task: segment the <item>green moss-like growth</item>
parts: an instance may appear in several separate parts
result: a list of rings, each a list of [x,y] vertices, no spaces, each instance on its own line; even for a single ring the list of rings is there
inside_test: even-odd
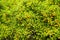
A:
[[[60,0],[0,0],[0,40],[60,40]]]

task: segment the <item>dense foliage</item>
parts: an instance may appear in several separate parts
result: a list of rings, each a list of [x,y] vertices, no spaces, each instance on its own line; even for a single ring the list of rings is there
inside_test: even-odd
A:
[[[0,40],[60,40],[60,0],[0,0]]]

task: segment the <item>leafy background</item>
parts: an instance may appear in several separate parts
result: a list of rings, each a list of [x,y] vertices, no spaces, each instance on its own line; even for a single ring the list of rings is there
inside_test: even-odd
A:
[[[0,40],[60,40],[60,0],[0,0]]]

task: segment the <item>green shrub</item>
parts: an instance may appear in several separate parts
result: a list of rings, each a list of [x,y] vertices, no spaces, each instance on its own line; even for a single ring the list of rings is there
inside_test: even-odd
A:
[[[60,0],[0,0],[0,40],[60,40]]]

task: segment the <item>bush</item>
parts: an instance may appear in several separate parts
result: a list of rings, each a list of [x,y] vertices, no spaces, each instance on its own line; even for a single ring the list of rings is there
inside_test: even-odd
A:
[[[60,0],[0,0],[0,40],[60,40]]]

